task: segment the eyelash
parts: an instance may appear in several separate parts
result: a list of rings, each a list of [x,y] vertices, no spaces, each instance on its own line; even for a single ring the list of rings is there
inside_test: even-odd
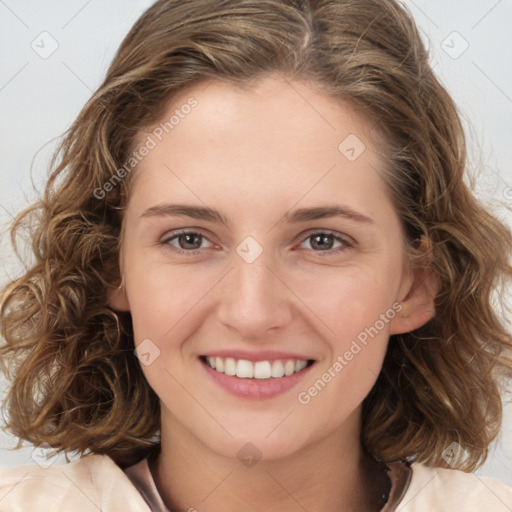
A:
[[[313,249],[309,249],[321,256],[330,256],[342,252],[355,246],[355,243],[351,241],[348,237],[336,236],[335,232],[327,230],[319,230],[317,231],[311,232],[302,240],[301,244],[316,235],[332,235],[335,242],[340,242],[345,246],[340,248],[335,248],[323,251],[316,251]],[[177,247],[170,244],[171,241],[176,239],[182,235],[196,235],[209,242],[212,243],[206,236],[199,232],[186,230],[180,230],[173,233],[160,242],[161,246],[170,247],[172,251],[189,256],[193,256],[199,253],[202,249],[189,250],[185,250]]]

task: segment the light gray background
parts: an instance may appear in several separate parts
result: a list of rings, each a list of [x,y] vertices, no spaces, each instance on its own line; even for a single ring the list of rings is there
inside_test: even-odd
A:
[[[101,81],[119,43],[140,14],[154,2],[147,0],[0,0],[0,225],[5,226],[13,214],[34,199],[33,183],[39,191],[44,183],[48,161],[57,137],[65,131]],[[478,196],[494,208],[502,201],[512,204],[512,145],[510,141],[512,129],[512,0],[408,0],[404,3],[410,8],[430,47],[432,65],[460,108],[467,131],[471,159],[470,171],[478,175]],[[500,438],[493,448],[488,461],[477,473],[497,477],[512,487],[512,405],[505,405],[505,421]],[[0,468],[24,464],[35,464],[30,446],[18,451],[8,451],[15,443],[14,439],[0,432]],[[11,256],[7,236],[0,237],[0,282],[19,272]],[[495,213],[511,225],[510,212],[500,207]],[[51,45],[58,46],[50,56]]]

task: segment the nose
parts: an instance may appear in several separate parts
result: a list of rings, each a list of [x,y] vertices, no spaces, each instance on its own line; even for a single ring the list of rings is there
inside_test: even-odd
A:
[[[239,337],[246,339],[261,339],[283,328],[291,322],[293,306],[290,301],[294,295],[287,285],[284,276],[280,275],[278,266],[269,260],[264,252],[252,263],[247,262],[241,257],[235,255],[232,269],[222,282],[220,286],[221,296],[217,314],[218,318],[223,325],[236,332]]]

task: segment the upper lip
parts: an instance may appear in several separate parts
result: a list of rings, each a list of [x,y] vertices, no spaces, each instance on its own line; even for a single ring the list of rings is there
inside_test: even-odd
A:
[[[254,362],[266,360],[272,361],[277,360],[304,360],[308,361],[312,359],[306,356],[289,352],[269,350],[252,351],[242,350],[216,350],[203,355],[203,357],[214,357],[240,359],[246,360]]]

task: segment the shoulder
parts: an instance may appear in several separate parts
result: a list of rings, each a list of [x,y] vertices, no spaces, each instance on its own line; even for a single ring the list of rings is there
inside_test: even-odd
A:
[[[142,512],[149,512],[149,509],[141,496],[124,473],[109,457],[101,455],[86,456],[75,462],[63,465],[57,465],[44,469],[38,466],[22,466],[14,468],[0,469],[0,512],[61,512],[75,510],[82,512]]]
[[[492,478],[479,476],[472,473],[466,473],[458,470],[430,467],[417,463],[411,464],[412,476],[409,486],[397,509],[403,512],[423,512],[427,510],[434,510],[438,512],[461,510],[465,512],[510,512],[512,508],[512,489],[500,481]]]

